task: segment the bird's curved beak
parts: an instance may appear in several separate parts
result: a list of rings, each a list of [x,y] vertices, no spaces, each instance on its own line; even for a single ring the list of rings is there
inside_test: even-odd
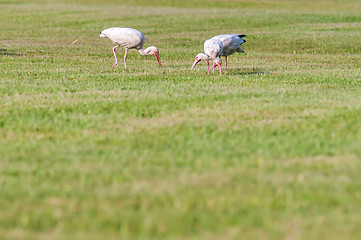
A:
[[[156,58],[160,68],[161,66],[162,68],[161,60],[160,62],[159,52],[156,51],[154,54],[154,55]]]
[[[196,58],[191,68],[191,70],[195,67],[197,63],[201,61],[201,59],[197,58]]]
[[[219,70],[220,75],[222,75],[221,70],[221,63],[217,63]]]

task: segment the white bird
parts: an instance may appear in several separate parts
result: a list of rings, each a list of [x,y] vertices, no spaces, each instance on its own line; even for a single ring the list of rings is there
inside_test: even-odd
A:
[[[220,40],[223,44],[223,50],[221,56],[224,56],[225,58],[225,70],[227,70],[227,56],[231,55],[237,52],[242,53],[246,53],[241,49],[241,45],[247,41],[242,38],[246,37],[246,35],[242,34],[224,34],[222,35],[218,35],[211,38],[212,39],[216,39]]]
[[[144,48],[145,38],[143,34],[139,31],[131,28],[126,28],[115,27],[109,28],[104,30],[100,32],[100,36],[98,37],[108,38],[116,45],[113,49],[113,53],[115,58],[115,62],[113,65],[114,67],[118,67],[118,60],[115,51],[119,46],[123,46],[125,48],[124,63],[124,67],[126,70],[126,59],[128,50],[134,48],[142,55],[145,56],[150,55],[154,55],[156,58],[160,67],[162,67],[159,55],[159,50],[155,46],[151,46],[145,49]]]
[[[213,59],[213,65],[212,72],[214,73],[215,64],[216,65],[218,65],[220,75],[222,75],[221,72],[221,66],[222,60],[221,62],[220,55],[222,54],[223,46],[222,42],[220,40],[214,39],[209,39],[204,42],[204,53],[199,53],[195,58],[195,60],[191,68],[192,70],[198,62],[202,60],[207,60],[207,65],[208,73],[209,75],[209,59]]]

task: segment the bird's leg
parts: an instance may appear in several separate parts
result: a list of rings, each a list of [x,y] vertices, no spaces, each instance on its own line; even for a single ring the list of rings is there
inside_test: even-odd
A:
[[[221,64],[219,63],[217,63],[219,70],[219,74],[222,75],[221,68]]]
[[[128,49],[125,49],[124,62],[124,66],[125,70],[127,66],[126,64],[126,60]]]
[[[216,63],[213,63],[212,72],[214,75],[214,71]]]
[[[227,56],[225,56],[225,70],[227,70]]]
[[[113,52],[115,59],[115,64],[114,62],[113,67],[118,67],[118,62],[115,51],[120,45],[118,45],[113,48]]]
[[[207,58],[207,65],[208,75],[210,73],[209,64],[209,60]]]

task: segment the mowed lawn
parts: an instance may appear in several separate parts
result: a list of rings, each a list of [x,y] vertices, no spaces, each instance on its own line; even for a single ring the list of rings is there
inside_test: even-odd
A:
[[[303,1],[282,0],[250,1],[223,0],[173,1],[60,0],[14,1],[0,0],[0,239],[269,239],[301,240],[306,239],[361,239],[361,2],[357,0]],[[128,70],[113,68],[112,45],[108,39],[99,38],[99,31],[114,26],[131,27],[142,31],[146,37],[146,47],[153,45],[159,47],[163,68],[159,69],[154,56],[143,57],[134,50],[128,52]],[[222,75],[207,75],[205,62],[199,63],[193,72],[189,70],[197,53],[202,52],[204,40],[221,33],[246,34],[245,54],[235,54],[228,58],[229,69]],[[118,47],[118,55],[121,64],[124,50]]]

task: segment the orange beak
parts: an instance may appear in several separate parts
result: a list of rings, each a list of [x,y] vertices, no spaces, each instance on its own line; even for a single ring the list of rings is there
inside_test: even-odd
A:
[[[221,68],[221,63],[217,63],[219,70],[219,74],[222,75]]]
[[[159,67],[163,67],[162,66],[160,59],[159,54],[157,51],[154,53],[154,55],[156,58],[159,65]]]
[[[201,61],[201,59],[196,58],[194,63],[193,64],[191,68],[191,70],[195,67],[197,63]]]

